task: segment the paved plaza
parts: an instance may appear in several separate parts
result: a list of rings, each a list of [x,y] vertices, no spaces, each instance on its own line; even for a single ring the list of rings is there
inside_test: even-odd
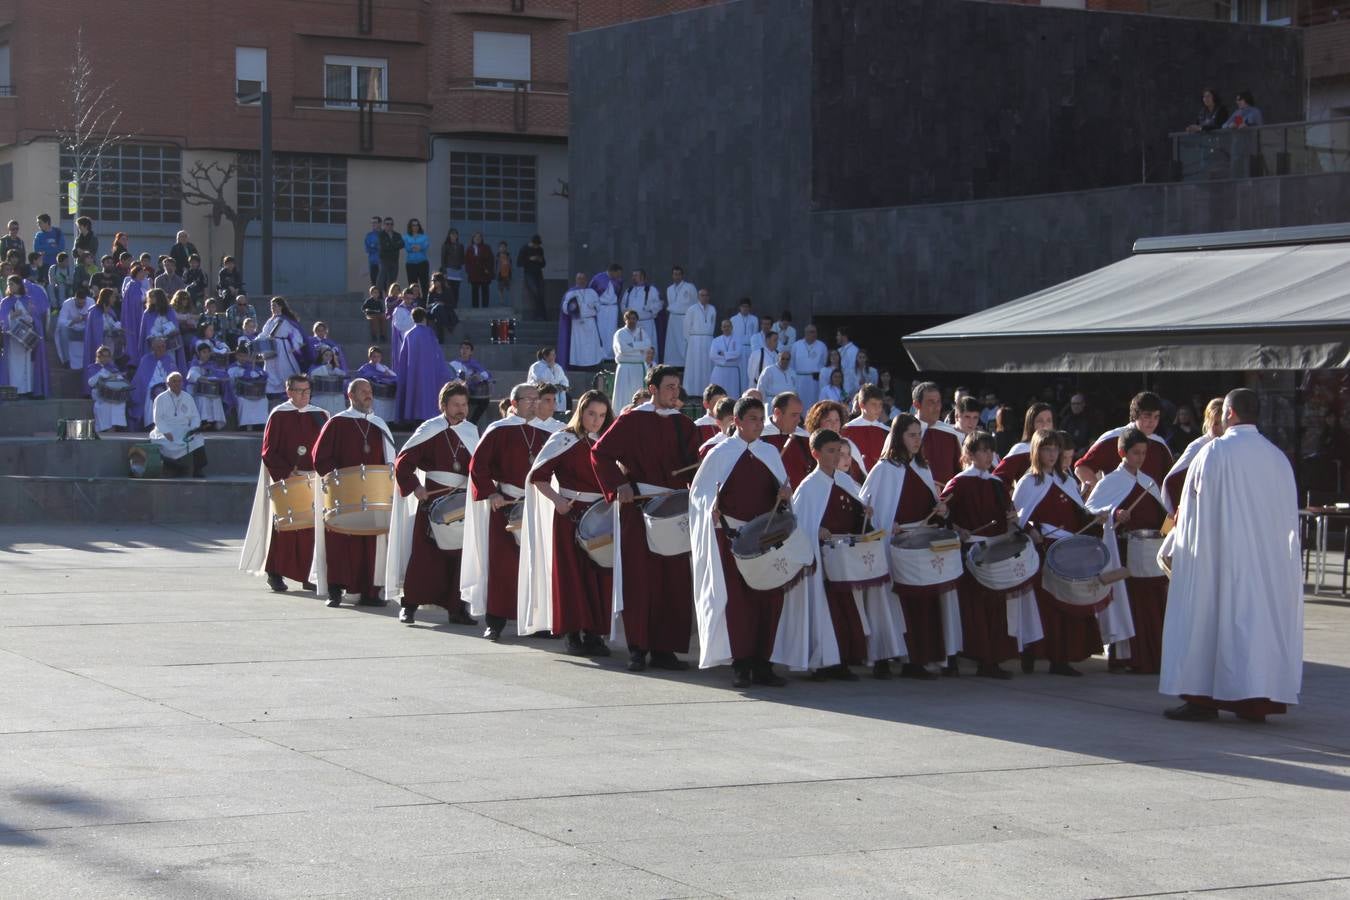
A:
[[[1332,898],[1350,894],[1350,602],[1323,597],[1308,600],[1304,704],[1266,724],[1166,722],[1155,678],[1106,674],[1102,660],[1088,662],[1089,676],[816,684],[795,676],[787,688],[732,692],[729,671],[629,675],[620,655],[598,662],[564,656],[555,641],[507,639],[495,646],[430,610],[414,629],[396,623],[396,608],[330,610],[309,594],[276,595],[234,568],[242,533],[198,526],[0,529],[0,895],[7,898],[162,897],[1013,897],[1062,898],[1157,896]]]

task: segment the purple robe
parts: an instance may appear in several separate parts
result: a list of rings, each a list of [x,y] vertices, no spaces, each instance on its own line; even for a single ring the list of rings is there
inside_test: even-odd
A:
[[[124,281],[124,287],[121,305],[121,318],[127,337],[128,351],[132,358],[137,358],[145,351],[141,348],[132,346],[140,332],[141,321],[144,315],[145,289],[139,282],[128,279]]]
[[[150,352],[148,344],[152,329],[161,318],[166,318],[173,325],[174,329],[178,330],[178,321],[174,310],[169,309],[166,317],[158,313],[146,311],[141,320],[138,338],[133,350],[128,352],[144,354]],[[179,371],[186,372],[188,367],[183,347],[181,346],[173,355]]]
[[[134,422],[139,429],[145,430],[150,423],[144,421],[145,402],[150,389],[150,381],[158,363],[163,362],[166,377],[175,370],[186,376],[186,370],[178,366],[172,354],[167,353],[162,357],[157,357],[152,353],[146,353],[140,358],[132,384],[131,400],[128,413],[128,422]]]
[[[363,378],[373,383],[397,383],[397,374],[391,371],[387,373],[378,371],[374,364],[368,362],[361,367],[355,372],[354,377],[359,378]]]
[[[307,337],[302,352],[302,365],[306,370],[320,364],[320,357],[322,349],[326,347],[333,350],[336,365],[346,371],[348,370],[345,356],[340,345],[330,338],[322,340],[314,336]]]
[[[86,328],[84,340],[84,360],[96,360],[96,350],[102,345],[105,339],[106,323],[112,312],[106,313],[99,306],[93,306],[86,319]],[[128,359],[129,348],[124,347],[124,351],[121,358],[115,358],[113,362],[118,363]],[[82,388],[85,395],[90,394],[87,384]]]
[[[410,329],[402,343],[400,352],[394,367],[398,380],[397,405],[399,422],[421,422],[439,415],[438,401],[440,389],[451,379],[449,366],[445,362],[442,348],[433,330],[424,324],[419,324]]]
[[[223,387],[221,400],[224,409],[228,410],[235,407],[235,397],[233,387],[233,381],[229,376],[227,369],[213,363],[209,363],[201,367],[208,377],[222,381]],[[192,383],[186,383],[186,373],[184,391],[195,398]]]
[[[566,370],[571,368],[570,355],[572,316],[569,310],[569,306],[576,306],[564,299],[560,309],[556,353],[557,364]]]
[[[268,377],[262,366],[251,358],[242,365],[237,362],[233,362],[230,368],[239,368],[243,373],[236,377],[246,381],[259,380],[265,384]],[[230,377],[227,392],[229,406],[238,414],[238,396],[234,388],[234,378]],[[228,376],[229,369],[225,372]]]
[[[38,397],[46,397],[50,390],[50,378],[45,338],[46,334],[47,310],[32,298],[25,295],[21,297],[7,296],[0,304],[0,321],[4,322],[7,330],[10,316],[17,298],[23,300],[28,313],[32,317],[34,329],[42,339],[38,342],[30,353],[33,363],[32,386],[34,395]],[[8,378],[7,368],[0,364],[0,378]],[[45,291],[41,299],[45,300]]]

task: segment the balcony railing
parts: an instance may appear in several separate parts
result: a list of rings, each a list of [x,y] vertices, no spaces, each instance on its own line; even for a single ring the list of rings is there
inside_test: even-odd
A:
[[[518,132],[527,132],[530,126],[531,97],[565,97],[568,89],[567,83],[557,82],[531,81],[495,78],[476,78],[452,80],[448,86],[451,90],[468,90],[509,94],[511,98],[511,116],[513,129]]]
[[[1189,181],[1217,180],[1279,175],[1295,175],[1334,172],[1350,173],[1350,117],[1236,129],[1223,129],[1206,132],[1172,134],[1172,180]]]
[[[297,96],[292,98],[295,110],[307,109],[357,113],[358,144],[361,152],[372,152],[375,148],[375,131],[376,115],[410,116],[425,120],[431,111],[429,104],[419,102],[357,99],[346,97],[303,97]]]

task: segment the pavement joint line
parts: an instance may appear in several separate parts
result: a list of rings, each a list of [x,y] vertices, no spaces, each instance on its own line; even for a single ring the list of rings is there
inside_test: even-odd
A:
[[[0,834],[23,834],[110,827],[119,827],[145,825],[170,824],[269,817],[292,815],[302,815],[322,811],[300,809],[263,812],[157,819],[139,819],[119,821],[76,823],[72,824],[41,826],[22,828],[0,827]]]
[[[1350,881],[1350,874],[1313,879],[1205,887],[1139,894],[1121,895],[1111,895],[1093,898],[1091,900],[1143,900],[1147,898],[1165,897],[1239,890],[1253,890],[1267,888],[1300,886],[1345,881]]]

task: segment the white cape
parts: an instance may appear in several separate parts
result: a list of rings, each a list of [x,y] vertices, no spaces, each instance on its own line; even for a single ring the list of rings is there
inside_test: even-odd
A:
[[[259,576],[266,576],[265,567],[271,541],[273,514],[268,488],[271,482],[265,466],[260,463],[259,474],[238,569]],[[278,411],[321,412],[327,417],[327,411],[311,404],[299,410],[289,399],[276,406],[268,415],[268,419]],[[317,475],[311,475],[312,490],[317,493],[319,486]]]
[[[1303,593],[1297,491],[1288,459],[1250,424],[1232,427],[1201,450],[1187,472],[1178,519],[1163,550],[1172,556],[1172,575],[1165,621],[1159,692],[1170,695],[1191,694],[1226,700],[1261,698],[1296,704],[1301,686],[1303,639]]]
[[[324,507],[322,490],[316,489],[314,493],[315,534],[313,563],[310,580],[315,583],[320,597],[326,596],[329,588],[327,572],[326,529],[322,527]],[[384,454],[391,471],[396,457],[392,434],[384,420],[372,413],[362,413],[350,407],[329,419],[344,418],[364,419],[380,431],[384,444]],[[387,558],[388,534],[377,536],[374,569],[375,587],[384,586]]]
[[[526,479],[518,578],[517,633],[523,635],[552,630],[553,555],[554,506],[537,488],[532,479],[535,469],[565,452],[578,442],[577,435],[567,431],[557,431],[549,437],[536,458]],[[556,490],[557,482],[555,477],[550,483]]]
[[[1120,559],[1115,519],[1115,512],[1137,484],[1154,497],[1159,503],[1163,502],[1158,486],[1142,471],[1132,476],[1122,465],[1100,479],[1085,502],[1085,507],[1094,514],[1106,513],[1109,517],[1104,525],[1104,539],[1112,567],[1119,567],[1122,563]],[[1116,644],[1116,656],[1122,660],[1130,657],[1129,639],[1135,635],[1135,628],[1129,604],[1126,580],[1115,581],[1112,587],[1112,602],[1097,615],[1103,642]]]
[[[488,582],[490,575],[487,557],[488,553],[488,531],[491,509],[490,500],[474,500],[470,486],[470,495],[467,499],[466,506],[460,582],[461,599],[469,604],[470,614],[477,617],[486,614]],[[524,419],[513,413],[488,425],[479,439],[479,443],[495,429],[506,426],[527,424]]]

